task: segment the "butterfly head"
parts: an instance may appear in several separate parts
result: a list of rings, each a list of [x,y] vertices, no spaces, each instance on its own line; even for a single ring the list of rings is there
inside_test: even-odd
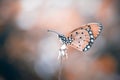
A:
[[[57,34],[59,38],[62,43],[68,45],[66,44],[71,44],[72,40],[72,38],[64,36],[64,35],[57,32],[56,31],[48,30],[48,32],[52,32]]]
[[[65,43],[66,45],[67,39],[64,35],[58,35],[58,36],[64,45]]]
[[[66,37],[63,35],[58,35],[58,36],[62,42],[64,44],[68,45],[72,43],[73,41],[72,37]]]

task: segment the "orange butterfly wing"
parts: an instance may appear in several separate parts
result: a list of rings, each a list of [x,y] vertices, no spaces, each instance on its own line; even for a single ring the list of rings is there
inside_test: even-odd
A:
[[[84,25],[72,31],[68,36],[69,38],[70,36],[73,40],[73,41],[70,46],[71,46],[81,51],[87,51],[89,48],[90,50],[90,48],[92,45],[94,41],[98,36],[100,33],[102,29],[102,25],[101,25],[97,23],[89,23],[86,25]]]
[[[90,27],[92,32],[93,32],[93,35],[95,39],[98,37],[101,32],[103,28],[103,26],[101,24],[97,23],[89,23],[85,26],[89,26]]]

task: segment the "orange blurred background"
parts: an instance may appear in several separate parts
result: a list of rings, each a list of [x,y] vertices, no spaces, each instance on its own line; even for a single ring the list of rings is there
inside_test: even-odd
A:
[[[81,25],[93,22],[102,23],[103,25],[103,30],[101,34],[95,42],[90,50],[85,53],[81,53],[75,49],[70,47],[68,50],[68,59],[63,61],[62,70],[61,80],[120,80],[120,35],[119,37],[120,31],[120,10],[119,12],[120,5],[120,1],[116,0],[0,0],[0,80],[58,80],[59,69],[61,66],[57,58],[59,49],[61,45],[56,35],[51,33],[46,32],[48,29],[57,31],[62,34],[67,34],[74,29],[81,26]]]

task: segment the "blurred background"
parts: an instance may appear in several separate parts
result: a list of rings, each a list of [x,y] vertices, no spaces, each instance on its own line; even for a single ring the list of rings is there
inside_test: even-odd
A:
[[[68,59],[63,61],[62,70],[61,80],[120,80],[120,9],[119,11],[120,5],[120,0],[0,0],[0,80],[58,80],[59,70],[61,66],[57,58],[58,54],[58,51],[60,47],[60,43],[56,35],[52,33],[47,32],[48,29],[56,31],[63,34],[67,34],[74,29],[79,27],[84,24],[92,22],[102,23],[104,27],[102,32],[95,42],[90,50],[85,53],[81,53],[75,49],[70,47],[68,50]]]

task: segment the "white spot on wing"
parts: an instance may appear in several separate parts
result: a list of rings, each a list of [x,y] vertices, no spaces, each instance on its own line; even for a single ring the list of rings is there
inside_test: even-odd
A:
[[[87,48],[89,49],[90,47],[88,44]]]
[[[93,35],[89,36],[92,38],[93,38]]]
[[[92,34],[91,30],[90,32],[89,30],[89,34]]]
[[[87,51],[87,48],[85,48],[84,51]]]
[[[93,38],[92,40],[91,38],[91,42],[94,42]]]

